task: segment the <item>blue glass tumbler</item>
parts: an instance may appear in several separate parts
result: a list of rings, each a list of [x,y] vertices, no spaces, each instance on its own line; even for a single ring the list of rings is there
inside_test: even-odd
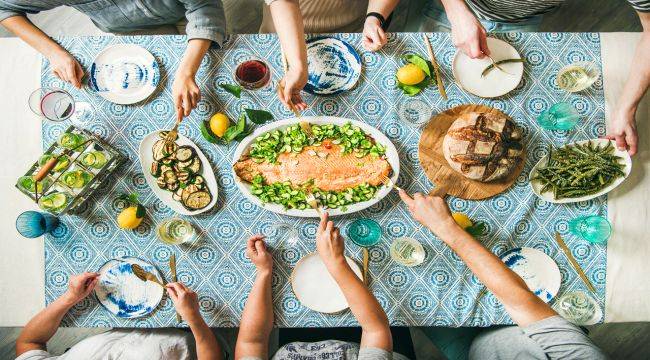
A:
[[[570,104],[565,102],[561,102],[554,105],[549,109],[540,114],[537,119],[537,123],[543,128],[547,130],[571,130],[578,123],[580,116],[576,109]]]
[[[573,219],[569,223],[569,231],[573,234],[593,244],[599,244],[606,243],[612,232],[612,228],[610,223],[606,218],[599,216],[584,216]]]
[[[381,237],[381,228],[379,224],[373,220],[365,218],[361,218],[356,220],[349,224],[346,230],[347,236],[356,244],[361,247],[370,247],[378,243]]]
[[[16,220],[16,229],[21,235],[27,238],[35,238],[52,231],[56,228],[59,222],[58,218],[50,214],[33,211],[26,211],[20,214]]]

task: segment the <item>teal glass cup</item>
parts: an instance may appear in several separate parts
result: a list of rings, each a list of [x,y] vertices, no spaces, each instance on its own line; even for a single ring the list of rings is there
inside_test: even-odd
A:
[[[362,218],[354,221],[347,226],[346,231],[347,237],[357,245],[361,247],[369,247],[375,245],[380,241],[381,235],[381,227],[376,221],[366,218]]]
[[[576,109],[570,104],[565,102],[559,102],[540,114],[537,119],[537,123],[544,129],[549,130],[570,130],[574,128],[580,119],[580,116]]]
[[[27,238],[36,238],[52,231],[56,228],[59,222],[57,217],[47,213],[43,213],[35,211],[26,211],[19,215],[16,221],[16,229],[21,235]]]
[[[601,216],[584,216],[573,219],[569,223],[569,231],[573,234],[593,244],[604,244],[611,237],[612,229],[610,222],[605,218]]]

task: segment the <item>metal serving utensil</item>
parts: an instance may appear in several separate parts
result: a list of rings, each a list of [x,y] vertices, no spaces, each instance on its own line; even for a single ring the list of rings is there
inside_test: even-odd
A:
[[[169,260],[169,264],[172,280],[173,282],[177,282],[176,258],[175,253],[172,253]],[[178,312],[176,312],[176,319],[178,323],[182,322],[182,318]]]
[[[146,282],[147,281],[151,281],[156,283],[162,287],[164,287],[164,284],[153,274],[143,269],[140,265],[136,264],[131,264],[131,269],[134,274],[141,280]]]

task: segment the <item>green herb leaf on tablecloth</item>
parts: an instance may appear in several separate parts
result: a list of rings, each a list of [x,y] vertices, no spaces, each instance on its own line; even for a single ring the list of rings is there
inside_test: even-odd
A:
[[[246,123],[246,116],[244,111],[240,115],[238,120],[235,126],[232,126],[227,129],[223,137],[223,140],[228,143],[235,139],[236,137],[245,131]]]
[[[269,111],[259,110],[244,108],[244,110],[250,121],[258,125],[263,124],[270,120],[274,118],[273,116]]]
[[[242,89],[240,86],[226,83],[222,83],[218,85],[229,93],[238,98],[240,98]]]
[[[209,127],[209,122],[204,120],[201,124],[200,128],[202,136],[209,142],[215,144],[219,143],[219,140],[217,136],[213,134]]]

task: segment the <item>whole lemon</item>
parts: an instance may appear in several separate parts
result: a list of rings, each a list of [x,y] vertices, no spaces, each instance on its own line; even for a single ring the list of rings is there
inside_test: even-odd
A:
[[[120,228],[125,229],[133,229],[137,227],[142,221],[144,217],[137,217],[137,206],[131,206],[126,208],[118,215],[117,219],[117,223]]]
[[[226,115],[222,113],[216,113],[210,118],[209,123],[210,129],[212,133],[219,137],[223,137],[226,131],[230,125],[230,121]]]
[[[452,216],[455,221],[461,228],[466,229],[472,226],[473,224],[472,222],[466,214],[456,212],[452,214]]]
[[[420,68],[414,64],[409,63],[399,68],[396,75],[399,82],[405,85],[415,85],[423,81],[426,75],[424,71]]]

